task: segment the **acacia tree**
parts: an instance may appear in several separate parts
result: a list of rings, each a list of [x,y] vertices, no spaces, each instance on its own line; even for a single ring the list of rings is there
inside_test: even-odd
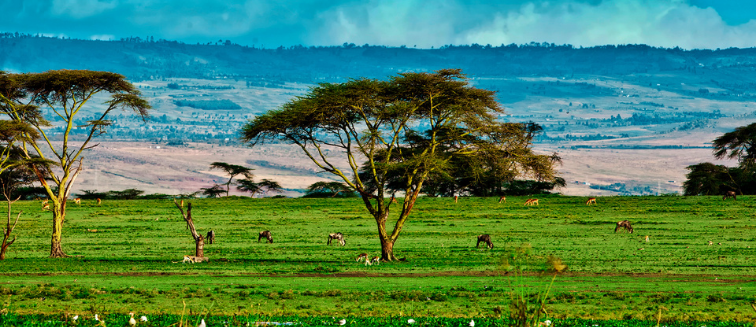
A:
[[[244,192],[248,192],[252,193],[252,197],[259,193],[260,194],[265,194],[271,192],[282,193],[282,189],[281,185],[277,182],[269,179],[264,179],[259,182],[255,182],[251,179],[242,179],[238,180],[238,184],[237,189]]]
[[[225,192],[221,187],[220,185],[216,184],[211,187],[207,188],[201,188],[200,191],[205,195],[210,198],[214,198],[218,197],[223,193]]]
[[[0,121],[0,152],[0,188],[6,201],[7,207],[7,218],[5,226],[3,230],[3,239],[0,245],[0,260],[5,260],[7,250],[15,241],[17,237],[10,238],[23,212],[19,211],[14,221],[12,219],[12,205],[21,198],[18,196],[14,201],[13,194],[19,186],[31,184],[35,176],[33,176],[27,168],[23,155],[16,145],[23,142],[27,136],[32,137],[38,137],[36,131],[27,124],[13,121]]]
[[[32,168],[44,188],[51,203],[53,218],[50,257],[67,257],[62,248],[62,226],[66,212],[66,200],[70,193],[76,179],[82,170],[83,152],[95,146],[89,143],[95,138],[105,133],[108,126],[112,125],[112,121],[107,119],[108,115],[116,109],[125,109],[132,110],[146,120],[150,104],[140,97],[140,92],[120,74],[105,72],[81,70],[58,70],[39,73],[15,74],[0,73],[0,99],[2,103],[0,111],[12,121],[30,124],[40,135],[40,140],[27,137],[22,147],[26,158],[31,160],[34,155],[50,162],[49,178],[55,186],[50,185],[38,164],[33,164]],[[80,110],[87,107],[91,100],[100,93],[110,94],[110,99],[104,103],[104,108],[97,110],[96,119],[86,121]],[[83,127],[88,129],[83,139],[75,141],[70,138],[73,128]],[[45,118],[40,107],[45,108],[57,122],[52,124]],[[63,130],[59,133],[46,128],[52,126],[58,127]]]
[[[250,172],[255,169],[253,169],[238,165],[230,164],[222,162],[213,162],[210,167],[212,169],[218,169],[222,170],[230,176],[228,182],[222,185],[226,185],[226,196],[229,196],[230,186],[234,178],[239,175],[243,175],[245,178],[250,180],[254,178],[254,175]]]
[[[309,93],[284,104],[281,108],[256,117],[243,127],[242,138],[253,146],[270,141],[282,141],[297,145],[321,169],[337,176],[361,197],[365,206],[376,222],[383,260],[395,261],[394,245],[410,215],[425,182],[431,174],[446,172],[452,158],[477,156],[483,153],[508,153],[514,166],[523,168],[523,172],[529,172],[528,163],[537,159],[545,168],[537,173],[544,179],[553,179],[554,173],[547,156],[534,154],[521,140],[527,132],[520,124],[503,123],[496,119],[504,111],[494,98],[494,92],[471,87],[460,70],[446,69],[431,73],[403,73],[387,81],[360,79],[338,84],[325,83],[311,89]],[[396,213],[393,230],[389,231],[386,226],[392,201],[385,198],[391,190],[387,186],[391,181],[399,183],[405,199]],[[330,148],[338,151],[325,151]]]
[[[349,196],[349,193],[353,192],[352,188],[345,184],[340,182],[330,182],[320,181],[312,184],[307,188],[306,192],[305,197],[326,197],[324,196],[335,197],[340,194],[344,194],[341,196]],[[366,176],[366,178],[361,178],[367,182],[370,178]]]

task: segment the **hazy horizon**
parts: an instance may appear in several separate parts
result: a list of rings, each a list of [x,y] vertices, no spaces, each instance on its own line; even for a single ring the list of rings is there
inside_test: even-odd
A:
[[[756,2],[699,0],[531,0],[497,1],[479,0],[470,2],[450,1],[427,3],[420,1],[362,1],[344,0],[334,1],[312,0],[289,2],[278,2],[265,0],[217,2],[210,1],[82,0],[3,1],[0,7],[7,15],[0,25],[2,31],[82,39],[113,40],[134,37],[175,40],[187,43],[230,42],[246,45],[269,48],[298,45],[311,46],[328,46],[346,43],[426,48],[477,43],[483,45],[542,43],[569,44],[586,47],[611,44],[645,44],[658,47],[692,49],[747,48],[756,46]]]

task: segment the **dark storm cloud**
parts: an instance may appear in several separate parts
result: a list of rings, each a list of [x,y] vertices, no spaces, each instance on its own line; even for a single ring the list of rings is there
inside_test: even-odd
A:
[[[50,0],[20,1],[0,1],[0,9],[5,15],[0,24],[0,30],[83,38],[109,39],[133,36],[173,39],[189,42],[206,42],[230,39],[236,43],[264,45],[271,48],[280,45],[329,45],[345,43],[419,46],[423,47],[472,43],[499,45],[513,43],[545,42],[588,46],[602,44],[644,43],[657,46],[680,46],[685,48],[756,47],[756,22],[748,17],[756,15],[756,4],[730,4],[726,1],[700,0],[604,0],[428,1],[397,0],[327,1],[322,0],[286,1],[258,0],[254,1],[142,0]]]

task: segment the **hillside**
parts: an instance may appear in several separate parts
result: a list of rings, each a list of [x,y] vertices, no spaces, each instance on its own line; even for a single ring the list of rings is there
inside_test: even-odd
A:
[[[117,41],[91,41],[8,34],[0,35],[0,62],[4,71],[37,72],[52,69],[81,69],[104,70],[122,73],[139,86],[154,107],[152,120],[146,124],[123,113],[116,114],[117,125],[102,139],[103,145],[93,150],[88,174],[82,177],[80,189],[120,189],[132,187],[162,193],[185,193],[223,178],[205,169],[215,159],[253,166],[260,178],[281,178],[288,189],[300,189],[321,177],[305,159],[294,150],[276,146],[248,150],[236,141],[237,131],[246,120],[304,93],[314,83],[343,81],[356,77],[386,78],[404,71],[430,71],[442,68],[462,68],[475,86],[495,90],[509,113],[500,119],[511,121],[535,121],[545,127],[545,134],[536,146],[541,151],[558,151],[565,159],[561,172],[570,185],[562,191],[568,194],[646,194],[678,192],[688,164],[712,160],[708,143],[717,135],[756,120],[756,49],[692,50],[654,48],[642,45],[583,48],[534,43],[517,46],[448,46],[437,49],[392,48],[379,46],[301,47],[262,49],[238,45],[229,41],[210,44],[187,44],[171,41],[133,38]]]

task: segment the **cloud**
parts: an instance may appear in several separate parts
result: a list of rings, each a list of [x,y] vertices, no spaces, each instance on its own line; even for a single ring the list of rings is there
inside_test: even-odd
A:
[[[116,39],[114,35],[104,34],[102,35],[92,35],[88,38],[91,40],[98,40],[105,41],[114,40]]]
[[[374,1],[361,4],[347,4],[323,13],[319,16],[324,26],[319,33],[310,35],[312,42],[338,44],[345,42],[413,46],[427,47],[448,44],[468,44],[472,43],[497,45],[514,43],[545,42],[586,46],[609,44],[645,44],[669,47],[679,46],[685,48],[750,47],[756,46],[756,20],[737,26],[727,25],[713,8],[698,8],[682,0],[606,0],[602,1],[522,1],[514,9],[511,3],[504,5],[464,5],[460,2],[441,5],[422,5],[418,2],[396,1]]]
[[[737,25],[728,24],[716,10],[731,13],[739,8],[756,18],[756,11],[749,11],[725,1],[689,0],[449,0],[430,1],[410,0],[231,0],[227,1],[183,0],[0,0],[0,11],[7,13],[0,22],[0,30],[13,32],[61,34],[84,39],[96,36],[119,38],[133,36],[174,39],[186,42],[205,42],[229,39],[240,44],[263,44],[270,48],[280,45],[338,45],[344,43],[429,47],[450,44],[500,44],[540,42],[586,46],[609,44],[643,43],[656,46],[694,48],[756,47],[756,20],[738,19],[747,22]]]

